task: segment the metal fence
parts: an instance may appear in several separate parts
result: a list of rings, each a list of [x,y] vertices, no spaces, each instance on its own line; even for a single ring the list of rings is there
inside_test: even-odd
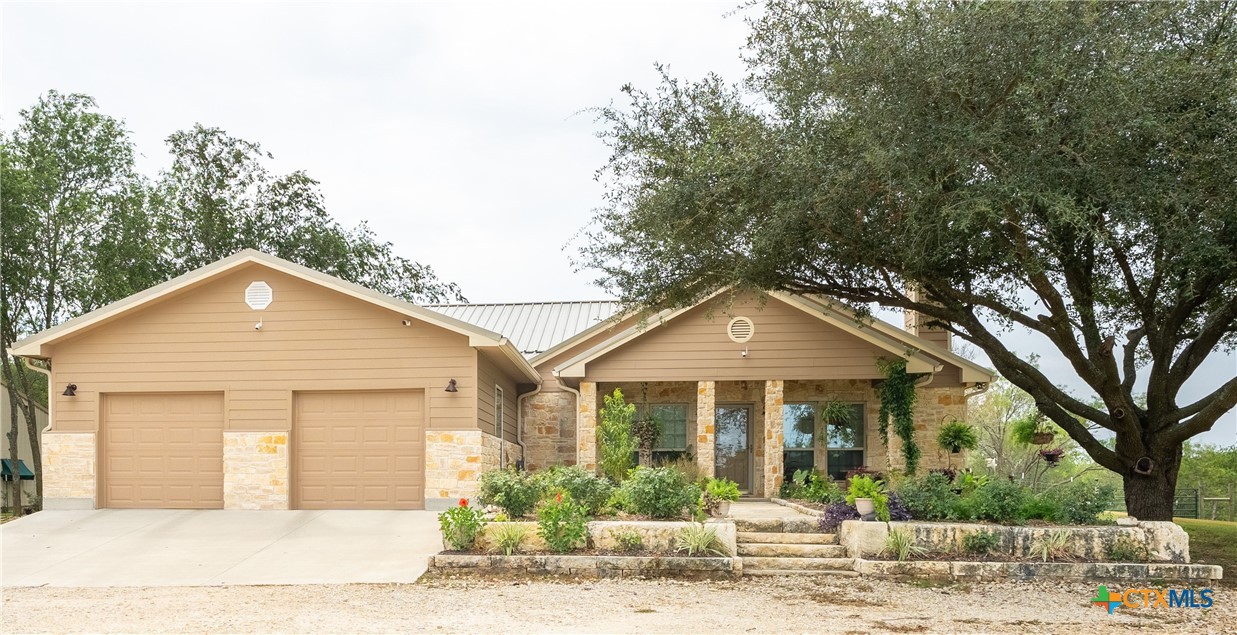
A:
[[[1175,493],[1173,516],[1181,518],[1207,519],[1237,521],[1237,483],[1229,483],[1225,491],[1216,491],[1204,488],[1201,482],[1195,488],[1178,488]],[[1126,512],[1124,499],[1119,494],[1109,511]]]

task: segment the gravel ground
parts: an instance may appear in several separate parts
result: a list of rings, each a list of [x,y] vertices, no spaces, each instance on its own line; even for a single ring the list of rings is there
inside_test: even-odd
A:
[[[625,581],[563,581],[435,577],[412,585],[124,588],[5,588],[0,631],[7,633],[46,632],[306,632],[637,632],[641,633],[820,632],[840,633],[1009,632],[1116,633],[1138,629],[1160,632],[1231,632],[1237,622],[1237,590],[1217,587],[1213,609],[1117,609],[1115,616],[1087,602],[1095,593],[1095,585],[1030,583],[928,586],[855,578],[749,578],[734,582]]]

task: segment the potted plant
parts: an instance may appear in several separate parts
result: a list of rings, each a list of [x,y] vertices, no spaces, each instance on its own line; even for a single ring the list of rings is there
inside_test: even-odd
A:
[[[724,478],[711,478],[706,482],[704,496],[707,502],[707,506],[716,517],[728,517],[731,504],[739,499],[740,491],[737,482]]]
[[[940,447],[948,449],[952,454],[956,454],[963,450],[974,450],[978,444],[978,439],[974,428],[970,425],[955,419],[944,424],[938,433],[937,440]]]
[[[846,502],[854,507],[864,520],[878,519],[884,521],[888,521],[888,499],[883,482],[867,476],[854,476],[850,481]]]
[[[851,419],[854,411],[851,405],[838,400],[830,399],[821,405],[820,412],[820,420],[825,425],[826,434],[817,438],[818,443],[825,444],[828,439],[836,439],[841,445],[850,447],[861,440],[853,438],[856,432],[851,425]]]
[[[1064,453],[1064,449],[1059,448],[1040,450],[1039,455],[1046,461],[1049,466],[1057,466]]]
[[[633,422],[632,427],[632,432],[637,442],[639,465],[646,467],[652,467],[652,453],[660,434],[660,427],[656,419],[650,416]]]
[[[1053,432],[1047,425],[1041,413],[1035,413],[1013,423],[1011,432],[1014,440],[1024,445],[1046,445],[1053,442],[1055,436]]]

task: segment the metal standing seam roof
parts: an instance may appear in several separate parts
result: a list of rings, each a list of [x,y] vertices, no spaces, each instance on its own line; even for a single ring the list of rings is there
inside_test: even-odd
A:
[[[575,301],[551,302],[454,304],[423,305],[428,309],[487,330],[501,334],[509,339],[525,357],[531,358],[615,315],[621,309],[618,301]]]

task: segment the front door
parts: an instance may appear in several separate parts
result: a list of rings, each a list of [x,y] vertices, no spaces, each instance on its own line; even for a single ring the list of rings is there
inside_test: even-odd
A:
[[[719,478],[724,477],[736,482],[742,491],[750,492],[752,463],[750,436],[752,413],[752,407],[747,405],[723,405],[715,408],[715,475]]]

